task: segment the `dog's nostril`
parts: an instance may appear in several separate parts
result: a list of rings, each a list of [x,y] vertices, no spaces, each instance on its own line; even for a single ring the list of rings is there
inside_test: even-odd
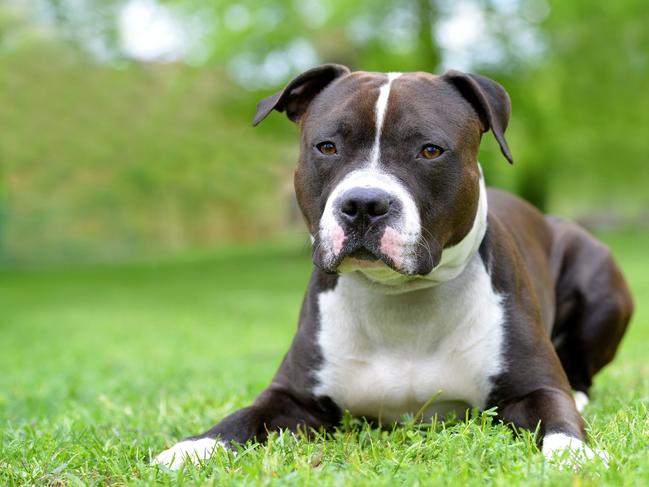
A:
[[[344,194],[340,202],[340,206],[338,210],[341,216],[345,221],[354,225],[366,225],[372,223],[385,217],[390,213],[394,200],[388,192],[377,188],[352,188]]]
[[[388,213],[391,202],[387,199],[378,200],[370,201],[368,205],[368,214],[373,217],[376,217],[384,215]]]
[[[347,199],[342,203],[341,208],[342,213],[346,215],[351,217],[355,216],[358,212],[358,206],[356,201],[352,199]]]

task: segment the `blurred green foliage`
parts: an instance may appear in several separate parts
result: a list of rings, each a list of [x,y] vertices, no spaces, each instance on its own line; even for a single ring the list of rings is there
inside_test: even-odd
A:
[[[332,61],[367,70],[441,70],[457,61],[501,82],[510,92],[514,109],[507,135],[517,164],[509,168],[487,134],[480,157],[490,183],[518,192],[543,209],[584,218],[593,225],[606,223],[639,225],[647,221],[649,165],[649,5],[645,0],[598,2],[583,0],[402,0],[357,1],[329,0],[282,1],[116,0],[29,0],[0,3],[0,263],[7,265],[38,265],[54,262],[109,261],[164,254],[275,235],[286,231],[301,232],[291,192],[291,174],[297,155],[297,131],[283,116],[275,115],[254,131],[250,126],[255,104],[309,64]],[[183,54],[159,62],[136,60],[123,39],[124,11],[139,6],[156,7],[185,22]],[[475,25],[481,29],[459,53],[452,41],[459,27]]]

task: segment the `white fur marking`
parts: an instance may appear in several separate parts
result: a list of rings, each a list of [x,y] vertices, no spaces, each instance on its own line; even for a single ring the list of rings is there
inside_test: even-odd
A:
[[[392,82],[402,74],[400,73],[387,73],[388,81],[380,87],[375,107],[376,123],[376,132],[368,166],[364,169],[354,171],[346,176],[330,195],[327,201],[326,206],[320,221],[320,235],[326,258],[333,260],[340,251],[341,246],[333,242],[334,239],[340,242],[339,226],[333,213],[333,204],[343,192],[356,186],[381,188],[400,198],[405,208],[403,220],[403,229],[397,228],[397,231],[409,232],[405,237],[409,242],[413,237],[419,238],[419,216],[418,211],[410,194],[395,178],[390,175],[378,170],[380,159],[380,140]]]
[[[588,395],[581,391],[576,391],[573,393],[573,397],[576,405],[577,410],[581,413],[589,403],[589,399]]]
[[[370,281],[360,282],[349,274],[340,274],[336,287],[319,295],[320,327],[318,339],[325,362],[315,376],[319,379],[314,394],[329,396],[341,407],[356,415],[379,417],[387,421],[399,420],[404,414],[416,414],[429,400],[434,399],[424,413],[424,420],[434,414],[473,406],[483,408],[492,387],[491,378],[504,370],[505,365],[502,353],[504,313],[501,296],[494,291],[480,256],[476,253],[471,258],[465,270],[455,279],[421,291],[394,295],[378,294]]]
[[[214,439],[210,438],[203,438],[196,440],[186,440],[178,443],[156,456],[152,463],[168,467],[174,471],[182,467],[186,460],[188,460],[197,465],[201,462],[210,458],[216,446],[224,446],[222,442],[218,442]]]
[[[609,455],[604,451],[595,451],[584,444],[584,442],[576,438],[560,433],[552,433],[544,437],[543,442],[542,452],[546,459],[552,461],[558,466],[562,468],[577,468],[584,462],[599,458],[608,468]]]
[[[370,158],[370,167],[377,167],[380,161],[380,142],[384,119],[388,103],[390,90],[392,82],[402,74],[400,73],[387,73],[388,81],[380,87],[379,94],[375,107],[376,123],[376,129],[375,138]]]

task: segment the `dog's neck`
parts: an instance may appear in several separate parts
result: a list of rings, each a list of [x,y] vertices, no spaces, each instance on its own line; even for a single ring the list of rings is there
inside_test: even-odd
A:
[[[479,197],[478,206],[472,227],[465,237],[456,245],[444,249],[439,264],[428,274],[424,276],[406,276],[395,271],[386,266],[378,268],[369,268],[341,274],[342,278],[350,277],[358,280],[378,292],[386,294],[397,294],[432,287],[455,278],[462,273],[470,261],[477,253],[486,233],[488,208],[487,195],[482,169],[480,167]]]

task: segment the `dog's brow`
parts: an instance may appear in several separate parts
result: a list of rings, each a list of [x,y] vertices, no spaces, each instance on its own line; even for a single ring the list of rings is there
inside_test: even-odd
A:
[[[438,128],[432,128],[421,126],[407,126],[399,131],[401,138],[407,141],[435,143],[443,146],[449,148],[453,145],[450,137],[442,130]]]
[[[339,120],[334,123],[324,124],[318,127],[317,131],[315,133],[317,138],[329,137],[333,137],[337,135],[340,135],[344,137],[348,136],[353,133],[353,129],[354,127],[352,123],[346,120]]]
[[[344,136],[348,135],[352,132],[353,128],[353,126],[351,122],[344,120],[337,125],[336,132]]]

